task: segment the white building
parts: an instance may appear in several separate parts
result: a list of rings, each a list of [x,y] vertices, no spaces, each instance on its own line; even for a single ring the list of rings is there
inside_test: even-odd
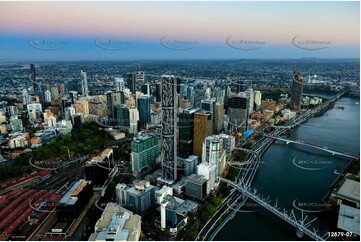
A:
[[[62,120],[57,123],[57,128],[61,134],[65,135],[71,133],[72,129],[73,126],[71,121],[69,120]]]
[[[201,175],[202,176],[206,179],[208,180],[207,185],[207,195],[213,190],[214,190],[216,186],[218,186],[219,183],[218,180],[217,172],[218,174],[217,167],[215,164],[211,164],[204,162],[203,162],[197,166],[197,175]]]
[[[173,190],[172,188],[165,185],[159,190],[158,190],[155,192],[156,196],[156,203],[160,205],[161,205],[163,200],[165,196],[169,195],[173,195]]]
[[[124,79],[122,78],[116,77],[115,79],[115,83],[116,91],[118,92],[120,91],[124,91],[125,86],[124,83]]]
[[[122,206],[126,206],[127,204],[127,191],[129,188],[126,184],[122,183],[123,184],[119,183],[116,187],[116,195],[117,203]]]
[[[56,117],[52,116],[48,118],[47,119],[47,123],[48,127],[56,127],[57,125],[56,121],[57,123]]]
[[[137,126],[139,119],[139,113],[138,109],[134,108],[130,108],[129,111],[130,127],[129,132],[130,134],[134,134],[138,132],[138,124]]]
[[[24,88],[22,91],[23,100],[23,104],[26,105],[30,103],[30,97],[27,89]]]
[[[262,95],[260,91],[254,91],[254,96],[255,110],[258,111],[260,110],[262,98]]]
[[[254,99],[255,95],[253,90],[252,87],[250,87],[245,91],[248,103],[248,115],[249,115],[254,112],[254,101],[255,101]]]
[[[130,211],[113,203],[108,203],[100,218],[95,225],[95,231],[90,237],[87,241],[139,241],[141,230],[141,216],[134,214]]]
[[[50,103],[51,103],[52,97],[51,92],[49,90],[45,90],[44,94],[45,98],[45,102]]]
[[[283,119],[285,120],[289,120],[295,118],[296,116],[296,112],[292,112],[292,111],[288,109],[283,109],[285,110],[282,110]]]

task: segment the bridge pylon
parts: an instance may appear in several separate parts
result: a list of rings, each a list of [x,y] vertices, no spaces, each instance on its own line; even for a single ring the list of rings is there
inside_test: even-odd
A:
[[[304,236],[304,232],[302,228],[301,227],[297,227],[296,229],[296,233],[297,237],[302,238]]]

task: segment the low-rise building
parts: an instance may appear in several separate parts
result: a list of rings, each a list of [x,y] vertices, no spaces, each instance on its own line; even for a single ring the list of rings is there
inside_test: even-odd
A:
[[[202,200],[206,197],[207,193],[207,184],[208,180],[201,175],[198,175],[194,174],[190,176],[187,179],[185,187],[185,195],[200,200]]]
[[[95,225],[95,232],[89,237],[89,241],[138,241],[141,233],[141,217],[122,207],[116,204],[112,203],[108,203],[102,214],[100,218]]]
[[[344,204],[342,203],[350,204],[354,204],[358,209],[360,206],[360,183],[356,181],[352,180],[346,178],[342,183],[340,187],[332,192],[331,197],[332,199],[333,197],[337,198],[337,204]]]

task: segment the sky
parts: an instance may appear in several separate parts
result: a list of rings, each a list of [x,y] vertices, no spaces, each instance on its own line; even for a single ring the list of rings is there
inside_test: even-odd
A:
[[[360,6],[358,1],[353,2],[0,2],[0,61],[79,60],[136,60],[169,59],[253,59],[276,58],[360,58]]]

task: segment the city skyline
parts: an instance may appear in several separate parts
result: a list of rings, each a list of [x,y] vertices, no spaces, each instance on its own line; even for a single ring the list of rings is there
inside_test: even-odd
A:
[[[360,53],[359,43],[360,15],[358,2],[158,2],[0,2],[0,46],[1,61],[102,60],[113,60],[222,59],[305,58],[358,58]],[[43,9],[44,15],[36,14],[38,9]],[[317,44],[310,44],[313,40]]]

